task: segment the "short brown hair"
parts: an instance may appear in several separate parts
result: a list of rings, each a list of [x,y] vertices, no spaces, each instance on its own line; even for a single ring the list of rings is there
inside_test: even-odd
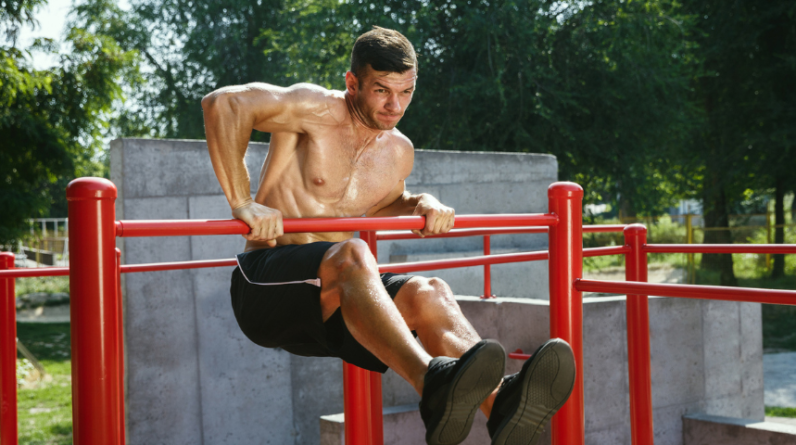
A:
[[[409,40],[398,31],[374,26],[372,30],[365,33],[358,37],[353,47],[351,55],[351,72],[357,77],[367,65],[371,65],[373,70],[401,73],[413,68],[417,69],[417,58],[413,46]]]

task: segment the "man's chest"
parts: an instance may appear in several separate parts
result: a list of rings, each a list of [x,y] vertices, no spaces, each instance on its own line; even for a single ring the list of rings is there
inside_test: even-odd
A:
[[[397,150],[387,144],[373,144],[360,148],[340,140],[332,140],[322,144],[310,140],[300,151],[301,155],[300,164],[304,186],[320,203],[333,206],[345,213],[361,214],[384,199],[401,179],[397,165],[400,161]]]

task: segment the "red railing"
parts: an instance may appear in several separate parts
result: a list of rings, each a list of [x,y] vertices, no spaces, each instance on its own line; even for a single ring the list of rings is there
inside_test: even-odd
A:
[[[476,266],[485,266],[485,296],[490,296],[489,265],[523,261],[549,260],[551,335],[568,341],[574,350],[578,377],[570,399],[552,420],[553,444],[583,445],[585,441],[582,348],[582,291],[628,293],[627,307],[632,443],[653,444],[648,311],[646,295],[762,302],[780,304],[796,304],[796,292],[721,287],[647,284],[647,253],[796,253],[796,246],[768,245],[647,245],[644,226],[581,226],[582,188],[572,183],[555,183],[548,189],[549,213],[533,215],[463,215],[455,218],[455,231],[436,237],[484,236],[484,256],[478,257],[382,265],[381,272],[406,272]],[[235,265],[235,259],[128,265],[120,265],[120,253],[114,246],[115,237],[247,234],[249,228],[240,221],[115,221],[114,206],[117,191],[111,182],[95,178],[80,178],[68,186],[71,267],[30,270],[0,270],[0,401],[2,408],[0,443],[17,444],[16,414],[14,277],[70,275],[73,395],[73,439],[76,444],[124,444],[124,411],[120,273],[230,266]],[[344,364],[346,445],[378,445],[383,444],[380,375]],[[413,233],[379,233],[375,230],[414,230],[423,228],[423,217],[401,217],[393,218],[321,218],[284,221],[285,232],[358,231],[377,257],[377,241],[417,238]],[[515,233],[549,233],[549,251],[489,255],[489,236]],[[626,282],[610,282],[582,279],[582,257],[626,254]],[[626,245],[589,249],[582,249],[582,233],[623,231]],[[0,254],[0,269],[13,269],[13,255]],[[526,358],[525,354],[510,353],[513,358]]]

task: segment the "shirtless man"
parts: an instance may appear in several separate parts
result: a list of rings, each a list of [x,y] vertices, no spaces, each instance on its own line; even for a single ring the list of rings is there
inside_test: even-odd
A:
[[[282,218],[425,215],[425,227],[417,233],[424,236],[445,233],[454,226],[454,211],[428,194],[410,194],[404,184],[413,167],[413,144],[395,128],[413,98],[418,67],[415,52],[410,42],[398,32],[377,27],[356,39],[344,92],[332,91],[307,83],[285,88],[260,83],[220,88],[202,100],[209,151],[215,171],[235,217],[251,226],[244,253],[238,255],[238,266],[233,273],[231,291],[234,314],[244,334],[262,347],[280,347],[297,355],[338,357],[363,368],[384,373],[390,367],[421,394],[420,413],[427,429],[426,439],[429,444],[457,444],[466,439],[479,406],[489,419],[487,424],[493,444],[535,444],[545,424],[569,396],[574,380],[574,359],[567,343],[554,339],[541,346],[518,374],[504,378],[505,351],[497,342],[481,339],[463,315],[448,285],[441,279],[379,273],[377,264],[366,244],[349,233],[283,233]],[[260,176],[258,192],[252,200],[244,157],[252,129],[271,133],[270,148]]]

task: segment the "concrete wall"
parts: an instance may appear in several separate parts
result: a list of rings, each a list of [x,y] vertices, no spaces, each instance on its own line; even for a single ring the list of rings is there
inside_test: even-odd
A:
[[[339,360],[292,357],[284,351],[263,349],[252,344],[240,333],[229,307],[229,268],[130,274],[123,281],[125,320],[128,435],[130,444],[156,444],[319,443],[319,416],[342,411],[342,368]],[[118,186],[117,219],[229,219],[230,211],[211,166],[204,141],[121,139],[111,143],[111,180]],[[546,212],[546,187],[558,177],[555,157],[544,155],[417,151],[414,171],[406,183],[413,192],[431,192],[460,213]],[[205,237],[127,238],[118,239],[125,263],[232,258],[245,244],[240,236]],[[462,239],[458,241],[434,240],[380,243],[380,262],[445,256],[451,252],[461,255],[481,254],[481,239]],[[494,292],[499,295],[514,294],[547,298],[546,262],[493,267]],[[457,293],[480,295],[483,284],[481,267],[436,273],[448,281]],[[546,236],[519,235],[495,237],[493,252],[546,249]],[[385,380],[385,403],[390,406],[408,403],[416,396],[398,388],[405,384],[393,375]],[[267,151],[267,144],[251,144],[246,160],[251,176],[257,177]]]
[[[683,440],[685,445],[712,445],[716,444],[727,445],[791,445],[796,444],[796,426],[778,423],[700,414],[684,416]]]

